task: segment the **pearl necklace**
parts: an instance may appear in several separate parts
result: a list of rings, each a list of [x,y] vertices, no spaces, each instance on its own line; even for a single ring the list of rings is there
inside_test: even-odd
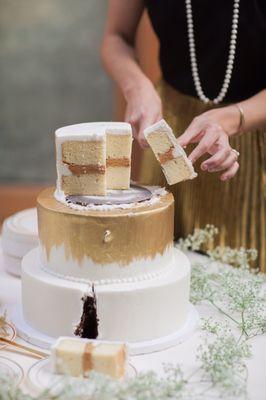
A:
[[[191,0],[185,0],[186,6],[187,25],[190,57],[192,74],[193,79],[194,83],[195,89],[199,98],[205,103],[211,103],[218,104],[223,100],[227,93],[230,83],[234,64],[236,47],[237,32],[239,17],[239,10],[240,0],[234,0],[234,5],[232,22],[231,37],[230,42],[229,53],[225,75],[222,87],[219,94],[215,99],[211,100],[205,95],[202,88],[198,70],[198,66],[195,47],[193,20]]]

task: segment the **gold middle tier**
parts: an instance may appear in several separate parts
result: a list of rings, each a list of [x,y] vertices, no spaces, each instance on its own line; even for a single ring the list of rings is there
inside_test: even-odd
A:
[[[163,255],[173,244],[174,200],[172,194],[168,193],[160,197],[158,202],[140,207],[134,206],[127,209],[118,209],[103,211],[94,210],[86,211],[77,211],[55,200],[54,195],[54,188],[50,188],[43,191],[39,196],[37,200],[39,235],[41,246],[45,255],[47,267],[53,269],[60,268],[60,271],[64,270],[64,262],[66,262],[65,274],[69,274],[68,268],[71,268],[71,275],[73,275],[73,265],[89,269],[91,264],[102,266],[114,264],[123,269],[133,262],[144,260],[150,260],[152,271],[152,261],[157,256]],[[80,268],[77,274],[81,275]]]

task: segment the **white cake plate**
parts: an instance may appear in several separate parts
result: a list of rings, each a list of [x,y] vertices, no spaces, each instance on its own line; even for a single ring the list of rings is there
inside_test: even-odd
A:
[[[158,339],[140,342],[128,343],[130,355],[139,355],[161,351],[173,346],[180,344],[192,336],[198,325],[199,321],[199,315],[195,307],[190,304],[187,320],[181,328],[172,334]],[[11,318],[16,327],[19,336],[26,341],[31,344],[48,350],[55,342],[57,338],[50,337],[41,333],[28,325],[24,320],[21,306],[17,304],[11,313]]]

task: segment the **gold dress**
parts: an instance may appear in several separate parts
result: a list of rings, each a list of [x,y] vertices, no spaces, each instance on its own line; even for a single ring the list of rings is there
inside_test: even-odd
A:
[[[193,180],[180,183],[169,188],[175,197],[175,238],[183,237],[193,232],[194,228],[202,228],[207,224],[212,224],[219,228],[219,234],[214,245],[236,247],[255,248],[259,251],[258,265],[261,271],[266,272],[266,148],[266,133],[262,131],[255,131],[236,136],[230,139],[231,146],[240,152],[239,162],[240,166],[238,173],[234,178],[226,182],[222,182],[219,178],[220,173],[210,173],[201,171],[200,166],[202,158],[194,165],[199,177]],[[158,90],[163,103],[163,115],[174,131],[177,136],[181,135],[195,116],[211,108],[199,100],[179,93],[163,80],[158,85]],[[146,150],[142,156],[139,172],[139,181],[146,184],[166,185],[166,183],[160,167],[151,150]],[[188,146],[187,153],[192,150]]]

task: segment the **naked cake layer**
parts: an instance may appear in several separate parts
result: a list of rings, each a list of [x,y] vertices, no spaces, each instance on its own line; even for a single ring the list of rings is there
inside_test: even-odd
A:
[[[61,187],[64,193],[71,195],[106,195],[106,177],[105,170],[103,173],[99,171],[92,172],[78,175],[62,176]]]

